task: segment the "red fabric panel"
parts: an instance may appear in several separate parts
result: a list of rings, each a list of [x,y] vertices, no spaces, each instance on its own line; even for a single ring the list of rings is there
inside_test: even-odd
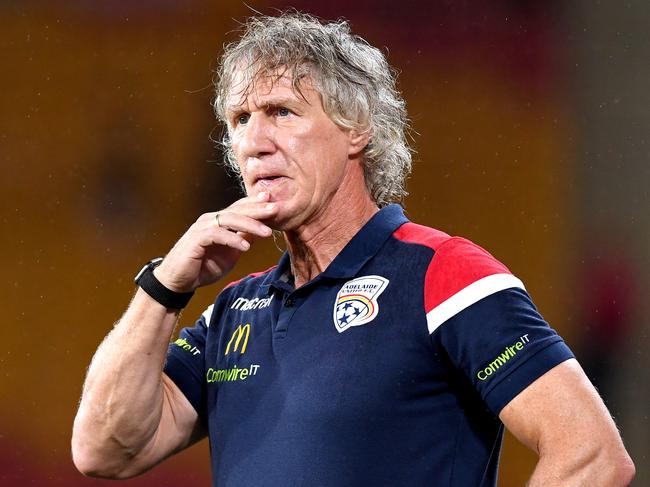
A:
[[[506,266],[499,262],[486,251],[477,245],[465,239],[458,237],[451,237],[443,232],[413,223],[405,223],[393,234],[397,239],[405,242],[423,245],[433,249],[435,254],[430,263],[425,278],[425,312],[427,313],[452,296],[471,284],[482,278],[495,274],[510,273]]]

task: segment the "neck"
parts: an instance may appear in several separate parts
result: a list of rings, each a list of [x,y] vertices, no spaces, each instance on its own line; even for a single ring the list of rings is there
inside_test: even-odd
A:
[[[370,219],[379,209],[363,186],[363,192],[358,192],[353,196],[342,186],[318,217],[302,227],[284,234],[291,260],[291,264],[296,289],[300,287],[324,271],[350,240]]]

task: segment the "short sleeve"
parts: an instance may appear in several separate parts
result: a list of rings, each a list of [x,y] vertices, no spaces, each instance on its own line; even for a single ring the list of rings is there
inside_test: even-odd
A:
[[[205,406],[205,384],[203,379],[205,372],[205,347],[208,328],[212,315],[214,305],[210,305],[193,326],[182,329],[177,340],[169,344],[166,364],[163,371],[175,383],[187,398],[202,419],[204,418]]]
[[[451,275],[440,281],[448,289],[435,288],[430,290],[432,309],[426,314],[433,345],[443,348],[453,367],[460,371],[467,377],[493,413],[497,416],[505,405],[530,384],[546,372],[560,363],[574,356],[561,338],[544,320],[534,305],[520,280],[511,274],[508,269],[481,248],[467,241],[454,243],[455,248],[445,250],[437,264],[439,273],[447,271]]]

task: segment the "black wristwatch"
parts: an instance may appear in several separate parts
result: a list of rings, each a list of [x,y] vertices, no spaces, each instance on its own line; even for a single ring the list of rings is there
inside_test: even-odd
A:
[[[156,258],[147,263],[137,275],[134,280],[136,284],[140,287],[150,296],[159,303],[168,308],[175,309],[181,309],[186,307],[195,292],[188,292],[184,293],[172,291],[162,284],[154,275],[153,270],[162,263],[163,258]]]

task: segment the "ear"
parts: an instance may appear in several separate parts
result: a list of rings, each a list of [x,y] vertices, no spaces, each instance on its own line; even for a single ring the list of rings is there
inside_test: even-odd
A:
[[[349,142],[348,155],[354,155],[358,154],[363,151],[368,144],[370,140],[371,136],[370,130],[366,130],[362,132],[352,129],[349,133]]]

